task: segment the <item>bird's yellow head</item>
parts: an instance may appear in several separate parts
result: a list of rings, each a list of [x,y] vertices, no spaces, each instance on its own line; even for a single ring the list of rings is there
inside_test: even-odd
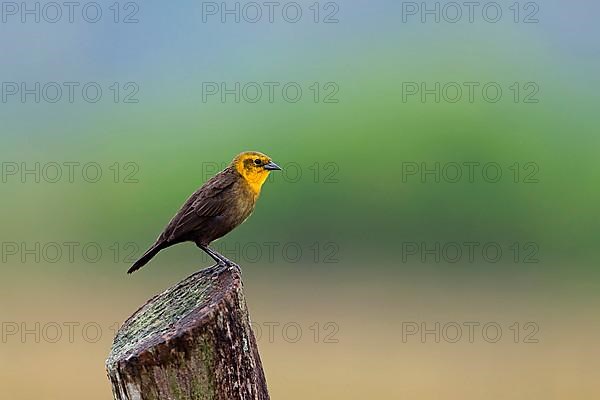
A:
[[[250,187],[257,196],[260,192],[261,188],[272,170],[281,170],[281,168],[271,160],[271,158],[260,152],[243,152],[234,158],[232,165],[242,177],[246,180]]]

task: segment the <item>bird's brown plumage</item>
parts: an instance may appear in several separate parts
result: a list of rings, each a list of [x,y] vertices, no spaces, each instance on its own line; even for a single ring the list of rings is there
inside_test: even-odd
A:
[[[191,195],[165,228],[153,246],[129,269],[128,274],[142,267],[161,250],[181,242],[192,241],[205,250],[210,243],[228,233],[247,219],[253,211],[260,192],[261,187],[269,173],[273,169],[280,169],[266,155],[256,152],[245,152],[237,156],[228,167],[207,181],[204,185]]]

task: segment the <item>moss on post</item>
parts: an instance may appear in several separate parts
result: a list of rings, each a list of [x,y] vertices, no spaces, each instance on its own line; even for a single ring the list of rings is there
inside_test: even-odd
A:
[[[269,399],[264,375],[254,335],[251,328],[243,292],[240,274],[236,268],[219,264],[196,273],[151,299],[123,324],[116,336],[106,365],[115,400],[192,400]]]

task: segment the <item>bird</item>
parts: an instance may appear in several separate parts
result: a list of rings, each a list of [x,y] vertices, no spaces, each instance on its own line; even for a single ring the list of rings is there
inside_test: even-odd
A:
[[[223,263],[231,267],[232,263],[229,260],[209,247],[210,243],[225,235],[245,221],[250,216],[254,209],[263,185],[272,171],[281,169],[271,158],[262,153],[253,151],[239,153],[226,168],[210,179],[191,195],[167,225],[151,247],[132,265],[128,272],[130,274],[144,266],[158,253],[162,250],[179,243],[192,241],[218,263]]]

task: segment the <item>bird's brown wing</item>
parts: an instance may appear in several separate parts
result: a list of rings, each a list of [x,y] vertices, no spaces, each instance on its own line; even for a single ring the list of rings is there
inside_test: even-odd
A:
[[[188,240],[190,234],[197,230],[209,219],[220,216],[228,206],[225,194],[230,187],[235,184],[238,178],[236,171],[226,169],[213,177],[207,182],[191,196],[172,219],[159,239],[168,242],[177,242],[183,240]]]

